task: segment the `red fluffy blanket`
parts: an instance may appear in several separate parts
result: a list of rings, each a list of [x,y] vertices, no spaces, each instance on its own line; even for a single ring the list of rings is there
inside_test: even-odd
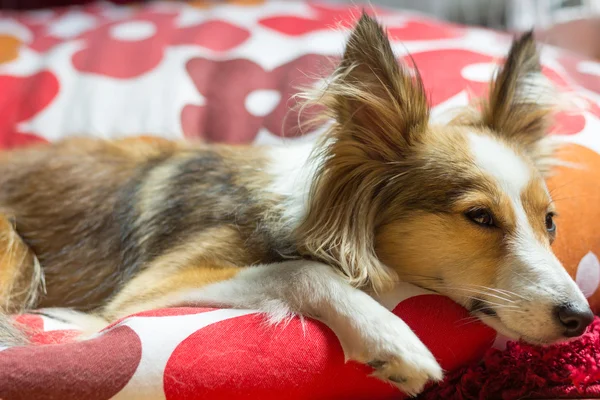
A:
[[[581,338],[567,343],[542,348],[521,343],[508,342],[506,350],[490,349],[481,362],[452,372],[443,384],[431,388],[419,398],[426,399],[486,399],[500,399],[507,400],[527,398],[600,398],[600,370],[598,365],[600,360],[600,318],[596,317],[595,321]]]

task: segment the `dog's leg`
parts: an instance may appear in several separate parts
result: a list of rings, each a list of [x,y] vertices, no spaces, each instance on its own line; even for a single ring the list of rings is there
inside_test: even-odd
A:
[[[184,268],[172,275],[156,279],[139,276],[131,282],[155,295],[151,298],[135,290],[125,290],[106,309],[121,316],[146,309],[182,305],[214,306],[257,309],[267,313],[271,321],[279,321],[293,314],[299,314],[315,318],[323,322],[335,332],[341,342],[346,358],[370,365],[375,369],[374,375],[383,380],[392,383],[410,395],[418,394],[429,380],[437,381],[442,378],[442,371],[432,354],[404,322],[365,293],[348,285],[331,267],[317,262],[301,261],[292,261],[284,263],[235,269],[221,269],[222,280],[208,285],[202,279],[194,289],[194,277],[202,267]],[[139,301],[132,297],[133,293],[137,293]],[[123,296],[129,292],[131,296]],[[152,280],[156,286],[152,287]]]
[[[25,337],[11,322],[5,313],[16,313],[21,312],[30,307],[35,306],[41,285],[43,281],[43,274],[40,266],[31,250],[23,241],[15,230],[14,221],[4,215],[0,214],[0,346],[23,344],[26,342]]]
[[[43,273],[40,266],[37,261],[33,252],[23,241],[16,231],[13,221],[4,215],[0,215],[0,309],[10,312],[20,312],[27,308],[35,306],[37,301],[40,287],[43,282]]]

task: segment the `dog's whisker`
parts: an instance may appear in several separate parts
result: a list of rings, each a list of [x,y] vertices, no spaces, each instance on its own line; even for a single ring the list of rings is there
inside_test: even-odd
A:
[[[487,305],[495,306],[493,307],[496,309],[510,309],[519,310],[522,308],[521,307],[513,305],[508,305],[491,302],[487,300],[476,297],[467,297],[473,300],[479,301]],[[490,308],[492,307],[487,307]]]
[[[462,327],[479,322],[481,322],[481,320],[479,318],[475,317],[472,319],[468,319],[456,321],[456,322],[455,326],[459,328]]]
[[[504,294],[510,296],[515,296],[521,298],[525,300],[530,300],[530,299],[524,296],[508,290],[496,288],[488,287],[489,286],[478,285],[468,284],[470,285],[465,285],[467,286],[478,287],[486,290],[490,290],[499,293]]]
[[[515,296],[521,298],[521,299],[529,301],[530,299],[524,296],[507,290],[488,287],[489,286],[477,285],[462,285],[466,287],[480,288],[484,290],[484,292],[488,291],[492,291],[496,293],[498,293],[499,298],[501,294],[503,294],[507,296],[510,296],[509,298],[505,298],[503,296],[503,299],[508,300],[513,300],[510,297],[511,297]]]
[[[516,301],[514,300],[508,299],[504,297],[487,292],[471,288],[467,288],[458,286],[449,286],[446,285],[437,287],[439,289],[443,289],[463,291],[463,292],[472,293],[495,298],[499,300],[504,301],[508,303],[516,303]],[[479,299],[482,300],[484,299]]]
[[[503,293],[510,296],[515,296],[520,298],[524,300],[530,301],[531,299],[527,297],[514,292],[503,289],[493,288],[489,288],[489,287],[486,289],[490,290],[494,290],[492,291]]]
[[[529,278],[515,271],[514,270],[514,274],[524,279],[530,283],[535,287],[542,290],[547,293],[552,295],[552,294],[548,289],[543,287],[544,286],[539,285],[539,283],[535,282]]]
[[[500,308],[507,309],[511,309],[518,310],[522,308],[518,305],[514,304],[502,304],[478,297],[469,295],[466,295],[465,298],[482,302],[486,304],[491,305],[498,309]],[[457,290],[461,290],[461,288],[448,287],[444,287],[444,289]],[[481,294],[483,293],[478,293]]]
[[[478,291],[475,289],[465,288],[461,288],[463,289],[458,289],[460,290],[469,291],[473,293],[481,294],[498,299],[499,300],[505,301],[509,303],[515,303],[515,300],[511,300],[501,296],[492,294],[488,292],[482,291]]]
[[[527,297],[511,291],[503,289],[488,287],[489,286],[470,284],[465,284],[458,286],[451,286],[444,284],[442,286],[437,285],[434,289],[430,286],[426,285],[426,288],[434,290],[440,289],[469,290],[474,291],[478,289],[482,290],[479,294],[497,298],[497,299],[509,302],[516,302],[517,300],[513,299],[514,296],[526,301],[530,301],[531,299]],[[418,278],[422,282],[427,284],[431,282],[439,282],[440,278],[425,275],[411,274],[404,275]]]
[[[508,312],[522,313],[526,313],[525,311],[518,308],[510,307],[511,306],[494,305],[494,307],[490,306],[486,307],[481,307],[473,311],[493,310],[495,311],[500,310],[508,310]]]

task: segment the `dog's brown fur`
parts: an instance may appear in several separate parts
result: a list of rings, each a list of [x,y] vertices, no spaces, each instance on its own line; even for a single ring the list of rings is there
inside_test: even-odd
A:
[[[51,145],[6,153],[0,166],[0,199],[4,212],[16,221],[16,230],[43,265],[47,292],[39,302],[39,306],[66,306],[96,311],[127,282],[142,271],[210,263],[221,266],[241,266],[278,259],[268,238],[260,233],[260,221],[250,220],[248,216],[263,215],[266,220],[275,208],[275,199],[263,199],[264,204],[253,204],[251,200],[253,186],[260,187],[264,182],[245,176],[244,167],[251,173],[263,163],[259,150],[246,151],[242,148],[216,147],[182,145],[165,141],[122,141],[112,142],[90,139],[74,139]],[[239,162],[240,153],[250,162],[250,168]],[[5,231],[12,232],[7,225]]]

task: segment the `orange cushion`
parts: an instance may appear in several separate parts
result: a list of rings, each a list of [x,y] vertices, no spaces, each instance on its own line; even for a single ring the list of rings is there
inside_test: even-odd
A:
[[[553,245],[555,252],[567,270],[577,282],[589,299],[592,308],[597,314],[600,310],[600,292],[598,288],[600,280],[600,264],[597,257],[600,253],[600,154],[586,147],[575,144],[568,144],[559,150],[558,154],[560,159],[576,165],[557,167],[555,175],[548,179],[548,184],[558,212],[557,225],[557,238]]]

